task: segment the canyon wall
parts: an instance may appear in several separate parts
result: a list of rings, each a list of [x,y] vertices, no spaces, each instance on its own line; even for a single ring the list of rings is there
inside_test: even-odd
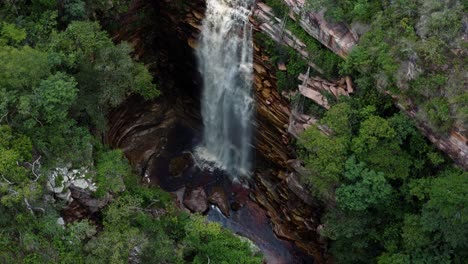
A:
[[[144,176],[149,176],[158,170],[154,165],[156,160],[165,157],[166,153],[180,145],[184,145],[184,141],[201,129],[200,125],[199,92],[200,85],[192,50],[196,47],[204,12],[203,0],[191,3],[180,9],[177,15],[163,4],[153,3],[148,6],[141,2],[135,2],[133,9],[154,8],[158,18],[153,23],[153,29],[147,27],[135,28],[123,26],[126,31],[117,32],[116,39],[128,41],[134,45],[136,55],[149,64],[160,85],[163,95],[155,101],[143,102],[141,98],[133,97],[123,106],[113,111],[110,116],[109,132],[106,139],[111,146],[122,149],[133,166]],[[289,102],[278,93],[274,66],[269,64],[269,59],[257,44],[254,44],[254,94],[256,101],[256,111],[254,123],[255,131],[256,167],[251,198],[264,208],[271,219],[275,233],[280,237],[294,242],[299,247],[314,257],[316,263],[325,263],[328,258],[324,255],[326,244],[320,240],[316,230],[320,217],[320,205],[316,203],[299,183],[291,165],[294,158],[288,131],[290,113]],[[136,17],[130,15],[124,19],[124,23],[135,24]],[[151,65],[153,60],[164,61],[164,65]],[[180,131],[193,131],[185,134],[180,138]],[[254,30],[260,30],[255,23]]]

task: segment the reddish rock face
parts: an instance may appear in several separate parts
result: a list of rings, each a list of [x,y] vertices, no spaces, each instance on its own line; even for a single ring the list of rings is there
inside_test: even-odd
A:
[[[125,105],[111,113],[107,142],[113,147],[122,149],[133,166],[138,169],[142,176],[167,175],[173,179],[183,181],[185,176],[174,177],[187,168],[167,153],[178,149],[181,139],[175,132],[179,126],[199,131],[201,122],[197,100],[198,87],[200,83],[197,79],[192,47],[195,47],[203,12],[199,3],[192,2],[185,15],[167,18],[171,15],[166,9],[166,5],[156,3],[162,24],[153,26],[153,33],[147,33],[144,28],[140,30],[148,35],[157,34],[149,44],[141,34],[120,34],[121,39],[129,38],[136,46],[137,53],[142,59],[151,61],[152,55],[145,53],[155,46],[159,56],[165,58],[166,64],[152,66],[156,76],[162,76],[164,85],[159,85],[164,94],[154,102],[143,102],[137,98],[131,98]],[[179,198],[184,206],[194,212],[205,212],[208,208],[208,200],[220,208],[223,214],[234,216],[234,212],[229,212],[229,201],[240,212],[250,203],[256,203],[258,208],[263,208],[273,224],[273,230],[279,235],[290,240],[314,257],[316,263],[323,263],[325,259],[322,253],[325,245],[320,243],[315,229],[320,215],[320,210],[317,205],[303,201],[307,194],[298,195],[288,187],[289,172],[293,170],[287,161],[292,159],[288,126],[290,113],[289,102],[278,93],[275,74],[276,70],[260,47],[255,44],[254,63],[254,82],[252,87],[256,102],[255,126],[256,169],[269,172],[257,174],[253,179],[253,191],[235,191],[235,185],[227,194],[215,188],[207,194],[202,188],[187,189]],[[162,158],[162,163],[170,164],[173,160],[172,171],[161,172],[160,168],[153,164]],[[226,199],[234,193],[231,200]]]
[[[206,194],[202,187],[198,187],[198,188],[192,190],[186,191],[184,195],[183,204],[194,213],[202,213],[208,210],[208,199]]]
[[[217,206],[226,217],[230,216],[230,210],[228,200],[226,193],[223,188],[219,187],[214,187],[211,191],[209,198],[210,203]]]

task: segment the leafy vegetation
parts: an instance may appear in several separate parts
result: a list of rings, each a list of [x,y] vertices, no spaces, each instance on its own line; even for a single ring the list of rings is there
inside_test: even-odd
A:
[[[430,145],[415,127],[414,123],[395,109],[388,94],[398,97],[407,109],[417,111],[417,118],[439,133],[448,133],[453,126],[466,127],[466,82],[462,79],[466,72],[462,65],[466,64],[466,44],[462,40],[463,30],[462,21],[467,6],[459,1],[430,1],[410,0],[388,1],[338,0],[331,1],[309,0],[305,8],[317,11],[326,9],[325,16],[331,21],[363,26],[367,23],[368,31],[361,36],[360,43],[340,66],[340,74],[352,75],[358,90],[352,98],[342,98],[321,116],[319,123],[304,132],[298,142],[299,154],[310,174],[303,176],[303,183],[328,206],[323,219],[322,235],[331,239],[330,250],[336,263],[463,263],[467,257],[468,247],[467,197],[468,175]],[[267,2],[278,16],[286,16],[290,11],[282,1],[271,0]],[[298,25],[288,27],[301,37]],[[278,51],[270,49],[273,58]]]
[[[468,187],[467,172],[453,168],[450,162],[431,146],[416,129],[413,123],[401,114],[379,115],[375,106],[358,107],[357,98],[347,100],[332,107],[320,121],[321,128],[326,127],[332,131],[332,135],[326,135],[317,125],[309,129],[300,137],[299,145],[303,150],[301,155],[310,173],[304,180],[313,192],[330,205],[323,219],[324,227],[322,234],[332,240],[331,251],[337,263],[363,263],[372,260],[381,263],[460,263],[466,258],[467,246],[466,241],[467,235],[464,231],[468,226],[466,206],[468,202],[466,194],[462,189]]]
[[[418,113],[418,119],[428,124],[434,130],[440,133],[447,133],[455,125],[466,128],[468,120],[466,115],[468,103],[466,99],[466,82],[463,76],[467,72],[463,67],[466,63],[466,44],[463,40],[463,18],[467,8],[466,3],[459,1],[433,1],[407,0],[382,2],[368,1],[324,1],[310,0],[311,5],[325,5],[329,16],[339,20],[348,22],[357,21],[369,23],[370,30],[362,36],[359,45],[353,50],[343,66],[342,73],[354,75],[357,80],[371,76],[370,84],[384,92],[389,92],[400,97],[403,101],[409,99],[412,103],[406,106],[409,110],[416,109]],[[358,9],[362,16],[352,14]],[[343,16],[334,14],[342,12]]]
[[[278,18],[284,19],[285,23],[285,29],[289,30],[296,37],[307,46],[307,52],[312,56],[308,59],[318,66],[323,72],[323,76],[326,78],[332,78],[338,76],[339,65],[342,61],[342,59],[304,31],[297,23],[297,22],[289,17],[288,9],[285,3],[279,0],[266,0],[266,4],[272,7],[273,11]],[[284,52],[272,50],[272,47],[269,47],[268,52],[280,54]],[[286,61],[290,61],[284,58],[283,62]]]
[[[131,58],[132,48],[128,43],[114,43],[101,25],[111,28],[113,23],[128,7],[128,1],[100,1],[74,0],[60,1],[43,0],[39,1],[1,1],[0,6],[0,111],[0,263],[127,263],[133,257],[148,263],[205,263],[208,259],[215,263],[261,263],[263,257],[253,254],[249,244],[213,223],[208,223],[202,216],[190,216],[174,208],[170,196],[159,189],[141,186],[120,150],[110,150],[100,142],[100,137],[106,132],[107,116],[110,109],[119,105],[130,95],[138,95],[145,99],[156,98],[159,93],[146,67]],[[61,200],[51,195],[46,186],[63,187],[64,176],[60,175],[51,180],[48,176],[54,171],[63,168],[86,168],[86,176],[96,184],[95,198],[112,199],[111,203],[96,216],[61,224],[60,214],[64,206]]]

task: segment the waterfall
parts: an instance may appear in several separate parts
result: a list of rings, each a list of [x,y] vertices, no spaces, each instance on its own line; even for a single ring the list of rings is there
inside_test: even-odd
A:
[[[203,143],[197,150],[197,154],[214,165],[227,171],[233,178],[250,175],[251,163],[252,113],[254,105],[254,101],[251,95],[253,70],[253,53],[252,30],[248,20],[251,12],[252,0],[207,0],[207,10],[203,24],[200,42],[197,51],[199,66],[203,79],[202,112],[204,128],[203,133]]]

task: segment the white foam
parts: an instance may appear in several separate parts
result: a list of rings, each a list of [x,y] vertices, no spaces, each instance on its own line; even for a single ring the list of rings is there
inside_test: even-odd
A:
[[[251,13],[251,6],[254,0],[207,0],[207,9],[197,53],[200,69],[203,79],[204,88],[201,102],[204,127],[202,145],[194,151],[201,167],[214,169],[218,168],[224,170],[234,178],[249,174],[251,167],[252,114],[254,101],[252,97],[253,63],[253,51],[252,30],[248,19]]]

